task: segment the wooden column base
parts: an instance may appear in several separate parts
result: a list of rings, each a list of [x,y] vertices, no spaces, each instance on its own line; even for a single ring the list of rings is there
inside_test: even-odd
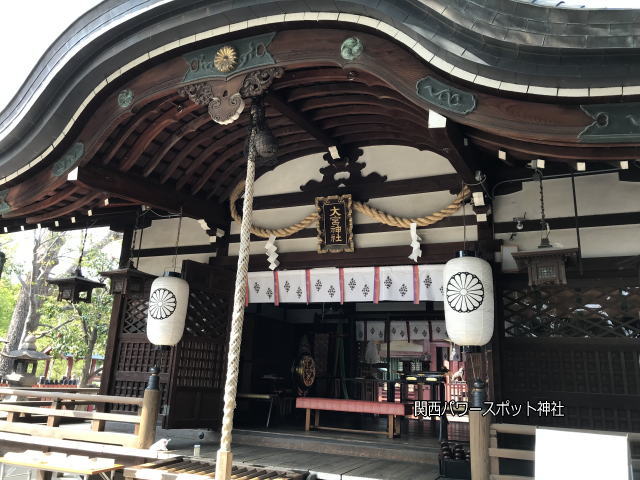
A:
[[[226,451],[218,450],[217,455],[216,465],[215,480],[231,480],[232,465],[233,455],[231,451]]]

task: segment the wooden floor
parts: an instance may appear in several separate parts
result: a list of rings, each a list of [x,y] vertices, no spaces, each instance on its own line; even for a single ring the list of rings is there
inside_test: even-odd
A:
[[[267,468],[277,468],[307,471],[316,475],[316,479],[347,480],[435,480],[440,478],[437,457],[440,442],[433,436],[428,423],[411,423],[408,430],[401,438],[389,439],[383,435],[377,436],[364,434],[321,431],[304,432],[298,425],[280,425],[269,428],[259,427],[233,429],[233,449],[234,461]],[[192,456],[193,433],[171,430],[158,433],[159,437],[166,436],[172,438],[170,446],[172,452]],[[218,445],[214,434],[206,440],[196,442],[201,444],[201,456],[214,459]],[[449,429],[449,435],[452,440],[468,438],[468,426],[452,424]]]
[[[258,446],[237,445],[233,447],[234,462],[240,462],[267,468],[271,467],[306,471],[316,475],[316,479],[337,480],[434,480],[438,478],[438,467],[434,465],[374,459],[341,455],[333,455],[301,451],[297,451]],[[215,458],[215,447],[206,447],[201,450],[202,457]]]

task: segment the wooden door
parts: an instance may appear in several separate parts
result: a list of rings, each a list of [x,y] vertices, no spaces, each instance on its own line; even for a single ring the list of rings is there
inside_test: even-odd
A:
[[[172,349],[171,362],[167,389],[168,393],[168,406],[163,424],[163,428],[205,428],[218,429],[221,423],[227,356],[228,338],[234,287],[234,273],[216,266],[212,266],[192,261],[183,262],[182,277],[188,281],[190,288],[190,296],[184,335],[180,343]]]

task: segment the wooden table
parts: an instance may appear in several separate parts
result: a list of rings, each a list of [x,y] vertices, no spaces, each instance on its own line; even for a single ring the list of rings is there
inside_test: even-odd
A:
[[[5,466],[9,465],[26,468],[30,470],[29,476],[29,480],[32,480],[32,471],[35,470],[38,472],[38,478],[43,479],[51,478],[55,479],[58,473],[71,474],[79,476],[85,480],[89,480],[90,475],[100,475],[105,480],[113,480],[114,472],[125,467],[120,464],[115,464],[110,467],[98,469],[92,469],[84,470],[64,467],[58,464],[49,464],[45,462],[35,462],[37,463],[22,462],[18,460],[5,459],[4,457],[0,457],[0,480],[4,480],[5,474]],[[49,475],[52,473],[56,475]]]

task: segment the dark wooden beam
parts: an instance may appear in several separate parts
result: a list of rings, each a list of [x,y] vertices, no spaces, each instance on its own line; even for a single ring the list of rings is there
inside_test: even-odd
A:
[[[176,247],[158,247],[156,248],[145,248],[138,250],[134,250],[132,253],[132,257],[145,257],[168,256],[176,254]],[[216,244],[207,244],[203,245],[187,245],[178,247],[177,252],[178,255],[201,254],[206,253],[213,253],[217,251]]]
[[[145,177],[149,176],[162,161],[171,148],[177,143],[186,135],[197,130],[204,125],[209,122],[213,123],[209,115],[206,113],[203,115],[196,118],[180,128],[169,137],[158,151],[145,167],[143,174]]]
[[[281,269],[297,269],[319,267],[346,267],[388,265],[407,265],[412,263],[407,257],[411,250],[409,246],[389,246],[385,247],[358,248],[352,253],[319,254],[315,251],[282,253],[278,257]],[[456,252],[463,249],[463,242],[428,244],[422,254],[417,263],[426,264],[430,263],[437,264],[444,263],[455,256]],[[268,266],[267,257],[264,253],[250,256],[250,270],[255,271],[266,270]],[[221,265],[236,266],[238,257],[231,256],[220,258]],[[467,242],[466,247],[472,250],[476,248],[476,242]],[[500,247],[501,242],[497,241],[493,245],[497,251]]]
[[[448,120],[445,128],[430,128],[429,132],[434,144],[440,148],[442,155],[446,157],[465,183],[470,184],[478,183],[475,177],[475,172],[479,169],[477,163],[472,157],[470,148],[464,145],[464,137],[458,125]]]
[[[222,226],[227,224],[229,215],[226,209],[217,203],[213,203],[185,194],[173,191],[167,186],[160,185],[142,177],[137,177],[128,173],[118,172],[103,168],[90,166],[79,167],[76,183],[92,190],[105,192],[123,199],[173,212],[179,212],[182,207],[185,216],[200,219],[204,219],[212,226]]]
[[[578,219],[580,228],[601,227],[621,225],[627,225],[640,224],[640,212],[626,212],[624,213],[615,213],[596,215],[579,216]],[[540,219],[532,219],[523,221],[523,228],[517,231],[515,222],[501,222],[495,223],[495,233],[514,233],[540,230]],[[552,230],[571,229],[576,229],[576,223],[575,216],[567,217],[547,218],[547,222]]]
[[[476,129],[470,129],[464,133],[474,144],[494,151],[497,157],[497,149],[506,150],[508,156],[511,153],[517,153],[532,159],[539,158],[568,163],[574,166],[577,161],[592,162],[605,162],[615,160],[634,160],[640,157],[640,146],[608,145],[603,146],[590,144],[582,144],[576,143],[572,145],[564,144],[554,144],[550,142],[525,141],[496,135]]]
[[[452,191],[460,188],[460,177],[456,174],[444,174],[433,176],[383,182],[383,184],[351,185],[348,193],[352,194],[357,201],[359,189],[365,189],[368,197],[375,198],[434,192],[447,190]],[[254,197],[254,210],[259,210],[309,205],[314,204],[316,193],[295,192],[268,196]],[[341,194],[341,190],[326,191],[326,195]]]
[[[193,103],[189,103],[180,110],[174,107],[153,121],[148,128],[143,131],[132,146],[128,150],[123,159],[121,159],[119,169],[125,172],[131,169],[146,149],[163,130],[171,125],[200,107],[200,105]]]
[[[84,229],[89,225],[93,228],[102,227],[109,227],[115,231],[121,231],[135,225],[136,211],[140,208],[134,209],[128,207],[116,210],[99,208],[93,209],[93,216],[88,216],[85,211],[75,215],[76,223],[71,223],[70,217],[65,217],[39,222],[43,228],[47,228],[53,231],[66,231]],[[5,226],[8,233],[18,232],[22,229],[27,230],[37,229],[37,224],[26,224],[24,218],[13,218],[11,219],[0,219],[0,234],[4,233]],[[145,216],[142,227],[149,226]],[[58,226],[54,223],[58,221]]]
[[[418,231],[452,227],[459,227],[464,225],[466,220],[466,226],[476,225],[476,219],[475,215],[467,215],[466,218],[459,216],[454,216],[448,217],[432,225],[425,227],[419,227]],[[353,226],[353,234],[364,234],[393,232],[407,230],[379,223],[366,223],[364,224],[358,224]],[[316,226],[304,229],[288,237],[283,237],[283,239],[289,239],[312,238],[317,237],[318,234]],[[240,239],[240,234],[235,234],[230,237],[230,243],[238,243]],[[263,241],[266,239],[253,235],[251,237],[251,241]]]
[[[333,146],[340,147],[336,144],[336,140],[332,138],[321,129],[304,114],[296,109],[293,105],[283,100],[279,94],[272,92],[270,92],[265,99],[267,103],[311,135],[326,147]]]

